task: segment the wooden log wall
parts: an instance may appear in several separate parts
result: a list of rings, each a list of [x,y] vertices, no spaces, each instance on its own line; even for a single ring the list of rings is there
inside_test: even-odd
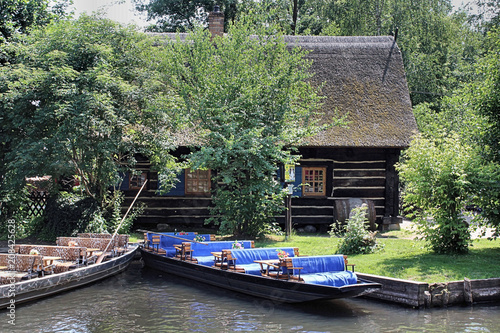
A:
[[[350,205],[335,205],[340,200],[354,202],[353,198],[363,202],[371,201],[375,214],[374,220],[377,225],[381,225],[387,220],[389,224],[400,221],[391,217],[398,217],[399,211],[399,179],[393,165],[399,160],[400,149],[370,148],[301,148],[300,152],[303,157],[300,162],[300,167],[326,167],[327,172],[326,197],[301,197],[292,199],[292,222],[297,225],[312,224],[324,231],[342,215],[348,214],[350,212],[338,212],[339,207]]]
[[[399,160],[400,149],[368,148],[300,148],[302,156],[299,167],[326,167],[326,195],[319,197],[305,197],[299,190],[299,197],[292,198],[292,221],[295,227],[313,225],[323,232],[328,230],[331,224],[335,223],[339,216],[343,216],[350,212],[337,212],[340,206],[349,207],[349,205],[335,205],[338,200],[352,200],[370,201],[376,226],[380,226],[387,221],[394,223],[393,217],[397,217],[399,212],[399,190],[398,177],[393,165]],[[144,158],[138,158],[137,170],[147,172],[149,182],[146,189],[138,200],[145,203],[147,207],[136,223],[142,227],[154,228],[159,223],[166,223],[170,225],[191,226],[201,226],[210,215],[209,208],[212,203],[210,197],[193,197],[185,196],[181,191],[176,195],[162,196],[156,193],[159,185],[157,173],[151,170],[151,166],[148,160]],[[123,205],[124,211],[138,191],[125,189],[126,200]],[[284,224],[284,215],[276,217],[279,223]]]

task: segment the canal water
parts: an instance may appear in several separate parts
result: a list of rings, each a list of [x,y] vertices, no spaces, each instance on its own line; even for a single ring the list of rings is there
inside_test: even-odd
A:
[[[141,267],[140,261],[134,261],[126,272],[92,285],[22,306],[18,306],[15,312],[15,327],[8,323],[7,311],[0,312],[0,332],[118,332],[122,333],[147,332],[345,332],[500,332],[500,304],[434,309],[416,310],[364,299],[350,299],[316,302],[295,305],[275,303],[179,278],[168,276],[164,273]]]

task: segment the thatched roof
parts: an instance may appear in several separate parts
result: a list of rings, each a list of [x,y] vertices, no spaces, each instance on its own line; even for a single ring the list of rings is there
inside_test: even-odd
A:
[[[334,127],[309,139],[305,145],[310,146],[351,147],[408,147],[413,132],[417,130],[416,122],[412,112],[411,103],[400,50],[392,37],[388,36],[376,37],[357,37],[287,36],[286,41],[291,45],[297,45],[310,51],[307,57],[313,61],[311,70],[315,73],[313,83],[318,84],[323,83],[322,93],[325,97],[322,113],[324,122],[328,122],[334,115],[335,110],[341,115],[348,113],[349,128]]]
[[[291,46],[299,46],[310,51],[306,57],[314,61],[311,69],[315,74],[312,79],[312,83],[318,86],[322,85],[321,94],[325,97],[322,109],[322,122],[330,122],[336,111],[340,115],[348,114],[347,119],[350,123],[347,128],[333,127],[307,140],[303,145],[308,146],[351,147],[386,147],[403,148],[409,146],[411,135],[418,130],[412,110],[408,87],[405,75],[401,53],[392,36],[372,37],[293,36],[286,36],[285,41]],[[162,34],[164,38],[175,38],[173,34]]]

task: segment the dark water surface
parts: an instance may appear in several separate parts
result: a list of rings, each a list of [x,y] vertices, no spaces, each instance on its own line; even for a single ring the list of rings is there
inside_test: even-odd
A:
[[[169,276],[150,269],[142,269],[140,262],[134,261],[126,272],[93,285],[18,307],[16,311],[16,326],[8,324],[7,311],[0,312],[0,332],[181,332],[500,332],[500,304],[436,309],[415,310],[363,299],[352,299],[318,302],[296,305],[278,304],[187,280]]]

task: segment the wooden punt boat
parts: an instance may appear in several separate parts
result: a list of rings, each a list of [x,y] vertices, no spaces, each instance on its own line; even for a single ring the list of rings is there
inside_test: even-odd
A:
[[[123,271],[127,268],[134,257],[138,248],[138,245],[129,245],[125,253],[98,263],[83,265],[75,269],[59,273],[55,273],[41,277],[36,277],[10,284],[6,284],[0,285],[0,309],[10,308],[14,308],[19,304],[39,299],[76,288],[101,280],[119,273]]]
[[[275,302],[292,303],[352,297],[360,296],[381,288],[381,284],[359,279],[358,283],[337,287],[306,283],[293,280],[278,279],[239,272],[229,269],[222,269],[215,267],[205,266],[189,261],[185,261],[170,257],[147,249],[141,248],[141,256],[146,266],[160,271],[219,287],[263,298],[269,299]]]

